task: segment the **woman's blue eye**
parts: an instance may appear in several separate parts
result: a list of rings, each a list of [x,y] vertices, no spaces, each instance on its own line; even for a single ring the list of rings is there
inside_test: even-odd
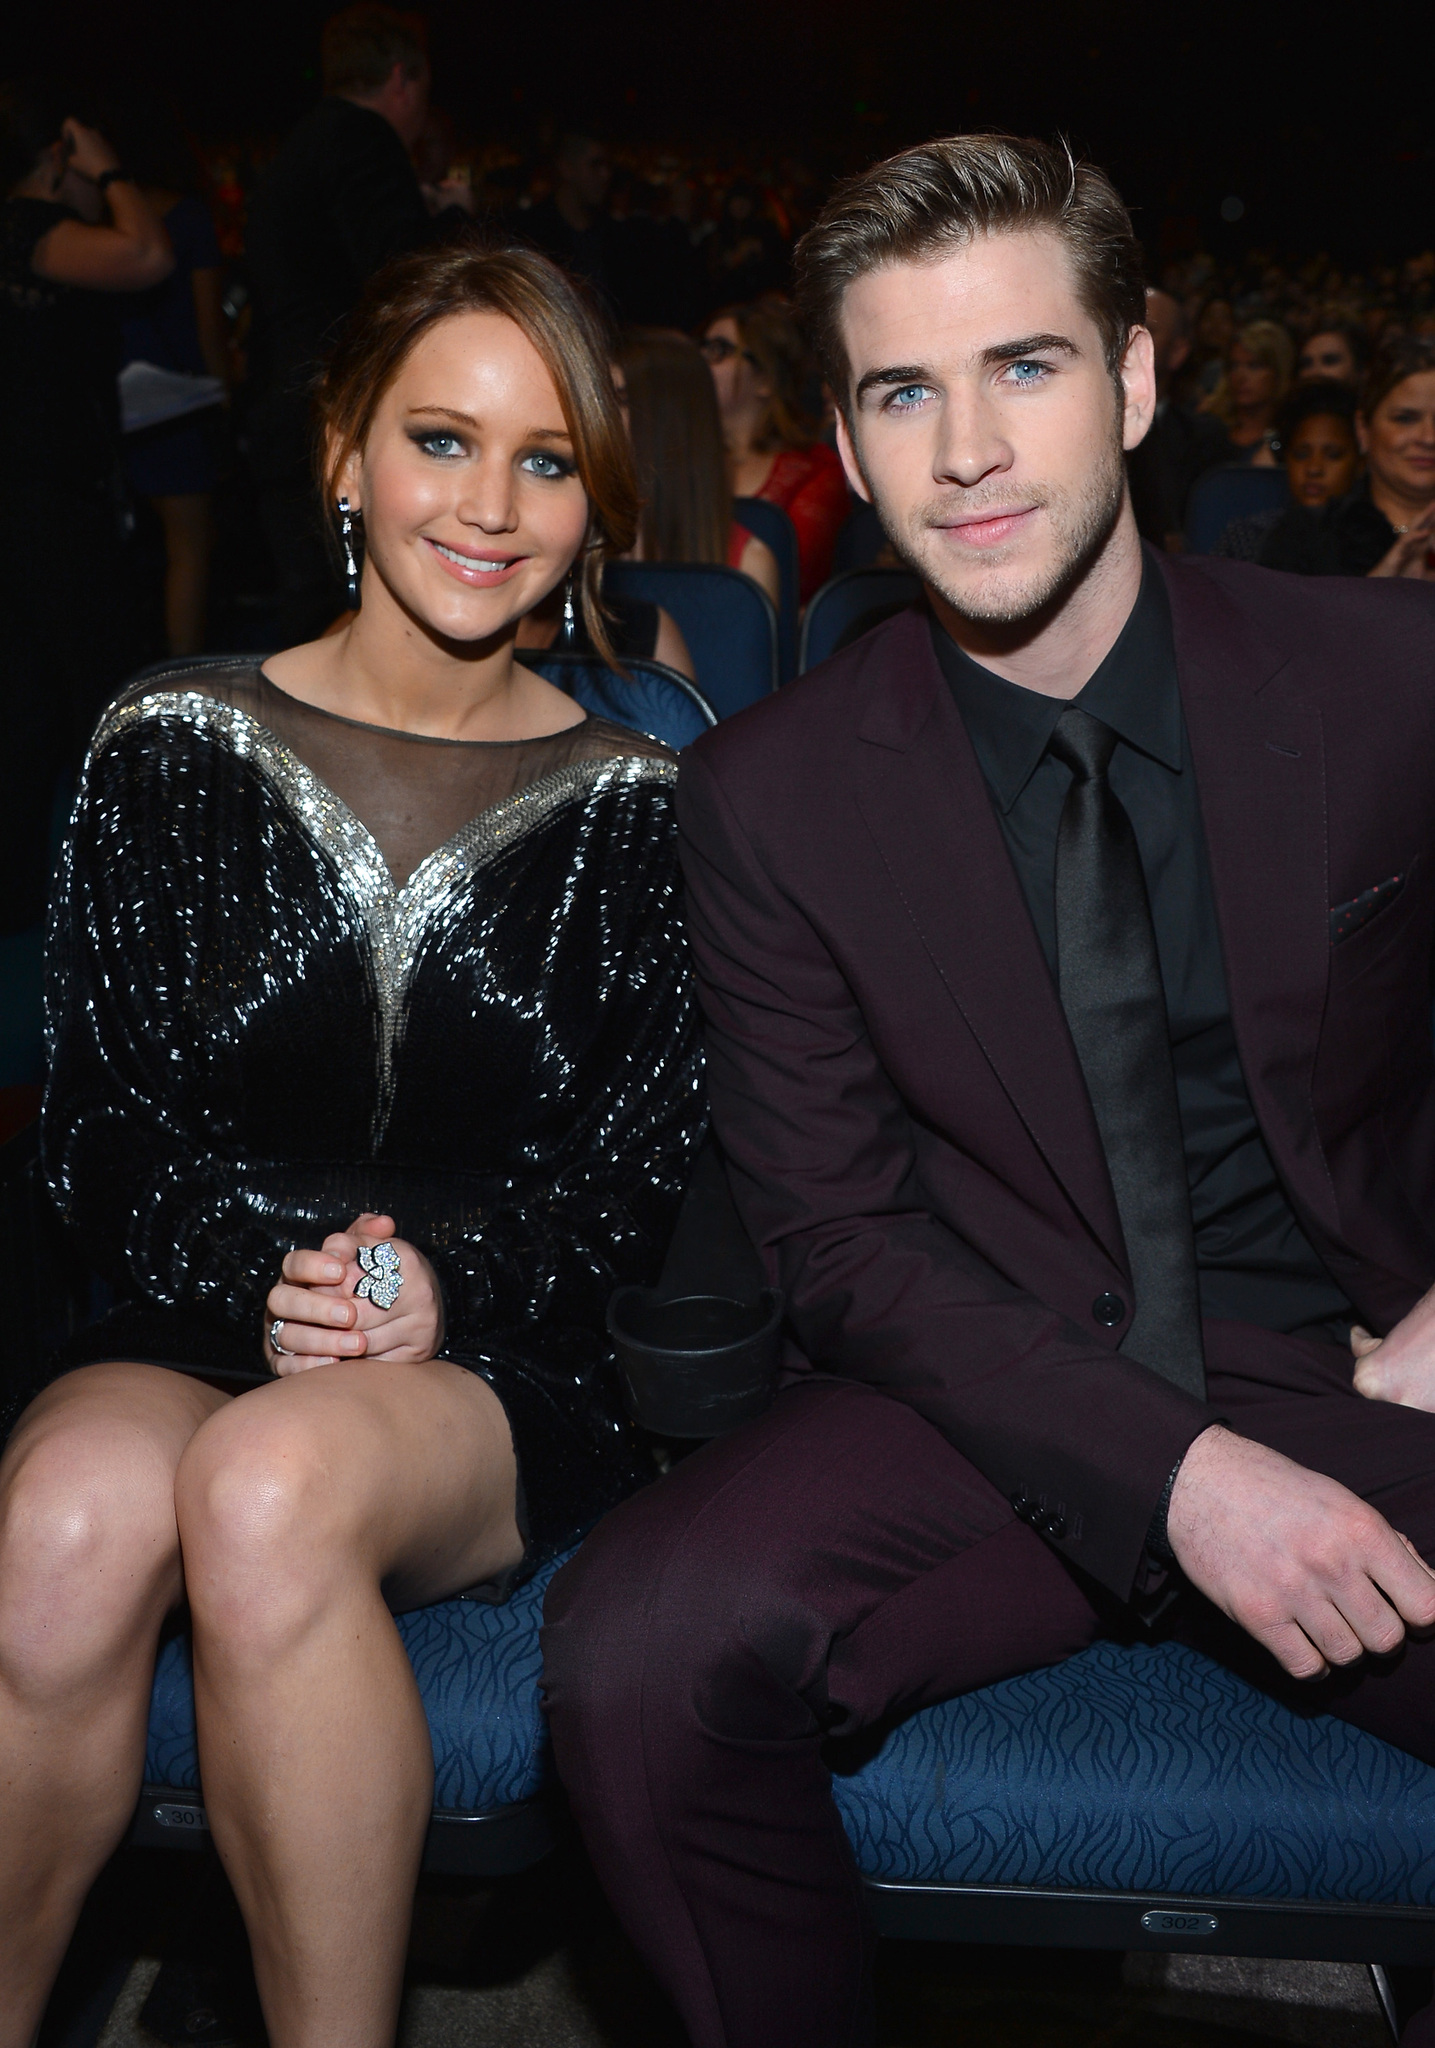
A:
[[[445,430],[429,430],[413,436],[415,443],[426,453],[440,459],[452,459],[465,451],[457,435]]]
[[[524,458],[523,465],[534,474],[547,479],[559,479],[573,474],[573,465],[561,458],[546,452],[536,452]]]

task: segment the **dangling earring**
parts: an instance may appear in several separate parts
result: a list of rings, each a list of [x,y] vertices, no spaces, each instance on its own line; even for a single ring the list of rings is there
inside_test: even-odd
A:
[[[348,605],[351,610],[357,610],[360,605],[360,573],[354,550],[353,539],[354,522],[349,500],[345,495],[337,500],[341,524],[341,537],[344,550]]]
[[[574,645],[577,639],[577,624],[574,600],[574,577],[571,570],[564,584],[562,623],[560,638],[561,644],[568,646]]]

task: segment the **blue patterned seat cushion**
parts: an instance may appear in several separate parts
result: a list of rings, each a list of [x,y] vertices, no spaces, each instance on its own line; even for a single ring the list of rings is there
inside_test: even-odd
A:
[[[440,1811],[485,1812],[532,1797],[544,1785],[547,1769],[547,1740],[538,1695],[541,1662],[538,1634],[546,1585],[565,1560],[562,1556],[544,1567],[502,1606],[457,1600],[400,1615],[396,1624],[412,1661],[429,1722],[435,1758],[435,1808]],[[157,1666],[151,1705],[145,1776],[147,1783],[188,1790],[199,1789],[194,1708],[188,1637],[175,1637],[164,1646]]]
[[[838,1803],[861,1870],[880,1879],[1435,1906],[1435,1770],[1335,1718],[1299,1718],[1194,1651],[1173,1645],[1129,1647],[1102,1642],[1066,1662],[921,1711],[894,1731],[871,1762],[835,1782]]]

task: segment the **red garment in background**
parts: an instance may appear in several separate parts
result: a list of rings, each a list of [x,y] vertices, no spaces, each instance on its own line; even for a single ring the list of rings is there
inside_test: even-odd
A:
[[[734,519],[730,524],[726,560],[729,567],[741,569],[743,555],[753,536],[749,530]]]
[[[805,604],[830,575],[836,537],[850,510],[849,494],[840,459],[829,445],[819,442],[804,448],[779,451],[771,471],[757,495],[781,507],[793,522],[798,541],[800,574],[800,603]]]

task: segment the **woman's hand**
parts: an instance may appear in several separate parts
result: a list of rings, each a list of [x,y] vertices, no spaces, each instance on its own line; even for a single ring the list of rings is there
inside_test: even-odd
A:
[[[1403,577],[1429,580],[1435,573],[1429,565],[1428,556],[1435,543],[1435,504],[1431,505],[1398,539],[1369,573],[1370,577]]]
[[[62,136],[67,148],[67,167],[94,182],[107,171],[119,168],[119,158],[111,146],[98,131],[84,126],[72,117],[63,122]]]
[[[343,1232],[329,1236],[319,1251],[296,1249],[285,1256],[282,1281],[271,1290],[266,1307],[265,1356],[272,1369],[281,1376],[360,1356],[402,1362],[422,1362],[437,1356],[444,1335],[442,1299],[431,1264],[414,1246],[396,1238],[393,1218],[363,1213]],[[356,1287],[365,1276],[358,1262],[358,1248],[389,1241],[399,1256],[403,1285],[392,1309],[385,1310],[355,1294]],[[282,1351],[275,1353],[270,1342],[270,1327],[276,1319],[285,1325],[279,1334]]]

